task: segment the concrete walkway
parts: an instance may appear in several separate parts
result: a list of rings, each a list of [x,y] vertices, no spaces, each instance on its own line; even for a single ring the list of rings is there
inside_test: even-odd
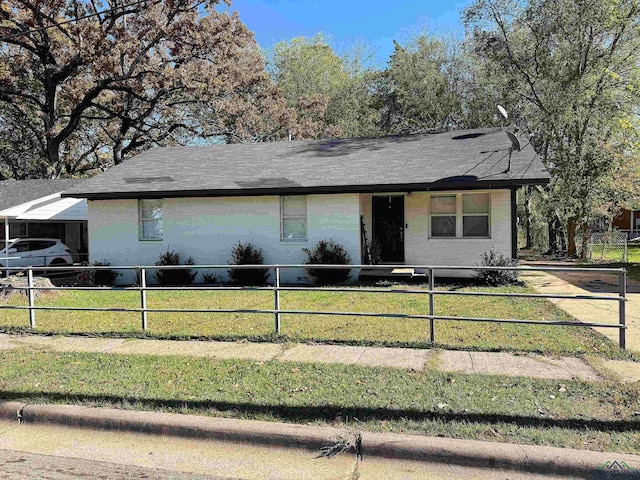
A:
[[[617,276],[613,275],[585,272],[547,272],[533,271],[521,274],[521,279],[539,293],[587,295],[618,295]],[[585,322],[590,322],[618,324],[619,320],[619,305],[616,301],[551,299],[550,301],[576,319]],[[626,323],[628,328],[626,332],[626,348],[630,351],[640,353],[640,284],[631,280],[627,284]],[[614,373],[624,382],[631,382],[640,381],[640,364],[613,360],[603,360],[603,366]],[[593,328],[617,344],[619,339],[618,330],[613,328]]]
[[[618,296],[617,276],[613,275],[584,272],[547,272],[533,271],[521,274],[521,279],[540,293],[551,294],[597,295],[604,296]],[[576,319],[586,322],[619,324],[619,305],[617,301],[552,299],[551,301]],[[631,351],[640,352],[640,285],[632,281],[628,281],[626,309],[626,321],[628,328],[626,334],[626,348]],[[618,330],[613,328],[596,328],[596,330],[618,344]]]
[[[24,347],[61,352],[94,352],[116,354],[176,355],[219,359],[249,359],[259,361],[272,360],[294,362],[325,363],[337,363],[370,367],[384,367],[408,369],[421,372],[430,367],[447,372],[490,374],[552,379],[573,379],[596,381],[600,379],[598,373],[583,359],[572,357],[551,357],[530,354],[526,355],[501,352],[477,352],[398,348],[351,346],[238,342],[190,341],[51,336],[0,334],[0,350]],[[632,362],[621,362],[632,368],[640,365]]]

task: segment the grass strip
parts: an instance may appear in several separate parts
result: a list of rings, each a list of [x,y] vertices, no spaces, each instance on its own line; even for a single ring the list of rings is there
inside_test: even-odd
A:
[[[273,333],[273,315],[238,313],[182,313],[149,313],[147,337],[156,338],[244,339],[274,341],[313,341],[317,342],[419,347],[429,345],[429,324],[427,320],[415,319],[312,315],[281,315],[281,336]],[[436,321],[435,335],[437,346],[444,348],[492,351],[513,351],[565,355],[598,354],[608,358],[628,358],[614,343],[589,328],[575,327],[504,324],[482,322]],[[394,313],[429,314],[428,295],[349,292],[333,292],[329,290],[317,292],[281,292],[280,303],[282,309],[301,310]],[[435,297],[435,315],[544,320],[572,320],[567,314],[544,299],[493,297],[466,297],[443,295]],[[105,312],[36,311],[36,333],[136,336],[141,334],[139,313]],[[273,309],[273,291],[227,291],[205,292],[183,291],[153,291],[148,293],[148,308]],[[138,308],[140,293],[132,291],[69,291],[40,295],[35,305],[59,307],[105,307]],[[7,331],[25,330],[29,324],[28,311],[1,310],[0,329]],[[518,287],[454,287],[449,288],[464,291],[489,291],[507,293],[532,293],[529,289]],[[26,298],[15,295],[8,299],[9,304],[26,306]],[[407,288],[405,284],[393,288]]]
[[[640,385],[617,385],[612,382],[557,381],[489,375],[443,373],[433,370],[418,372],[396,369],[340,365],[199,359],[175,356],[125,355],[90,353],[60,353],[35,350],[18,349],[1,351],[0,398],[37,402],[73,403],[290,422],[344,425],[358,429],[397,432],[623,452],[640,453]]]

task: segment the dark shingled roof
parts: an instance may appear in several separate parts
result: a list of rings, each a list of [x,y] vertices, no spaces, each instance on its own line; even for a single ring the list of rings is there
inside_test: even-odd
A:
[[[511,143],[505,132],[495,129],[482,129],[433,134],[397,136],[379,138],[261,143],[151,149],[65,192],[64,196],[84,197],[89,199],[249,195],[293,193],[377,192],[463,188],[513,187],[519,185],[548,183],[549,174],[529,143],[523,140],[523,150],[510,152]],[[507,172],[509,158],[512,165]]]
[[[33,179],[31,180],[12,180],[0,181],[0,211],[43,197],[67,190],[83,181],[79,179]]]

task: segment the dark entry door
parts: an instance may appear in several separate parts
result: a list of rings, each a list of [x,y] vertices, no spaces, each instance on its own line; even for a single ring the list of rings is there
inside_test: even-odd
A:
[[[372,196],[373,238],[378,241],[381,249],[381,261],[385,263],[399,263],[404,262],[404,196]]]

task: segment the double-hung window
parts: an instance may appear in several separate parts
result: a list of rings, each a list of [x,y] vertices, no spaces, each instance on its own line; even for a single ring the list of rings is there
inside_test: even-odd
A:
[[[431,197],[431,237],[456,237],[456,195],[439,195]]]
[[[490,218],[491,198],[490,193],[456,193],[454,194],[435,194],[431,196],[430,206],[430,236],[435,238],[446,237],[479,238],[490,238]]]
[[[307,240],[307,196],[281,196],[281,240],[286,241],[294,241],[302,242]]]
[[[463,237],[490,237],[489,227],[490,193],[474,193],[472,194],[462,194],[462,201],[463,214],[462,223],[463,221],[462,230]]]
[[[163,236],[163,212],[162,199],[141,199],[138,204],[139,210],[139,239],[143,241],[155,241],[162,240]]]

